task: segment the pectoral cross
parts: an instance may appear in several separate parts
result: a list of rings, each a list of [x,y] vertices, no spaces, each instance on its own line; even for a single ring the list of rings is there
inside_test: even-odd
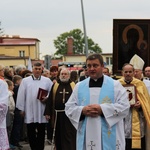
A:
[[[63,88],[63,91],[58,93],[63,94],[63,100],[62,100],[64,104],[65,102],[65,94],[69,94],[69,92],[67,92],[66,93],[65,88]]]
[[[93,147],[95,147],[95,144],[93,144],[93,141],[90,141],[90,145],[87,145],[91,147],[91,150],[93,150]]]

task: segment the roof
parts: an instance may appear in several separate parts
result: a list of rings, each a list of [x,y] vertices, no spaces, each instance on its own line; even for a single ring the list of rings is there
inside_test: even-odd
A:
[[[17,46],[22,45],[34,45],[37,43],[35,42],[40,42],[38,39],[34,38],[22,38],[18,36],[14,37],[0,37],[0,46],[3,45],[1,46],[6,45],[4,46],[8,45],[6,46],[19,45]]]

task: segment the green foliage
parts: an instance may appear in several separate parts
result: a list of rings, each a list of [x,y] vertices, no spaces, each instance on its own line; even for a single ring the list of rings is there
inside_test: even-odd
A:
[[[54,40],[54,45],[56,49],[56,51],[55,55],[62,55],[67,54],[67,39],[68,37],[72,37],[74,40],[73,50],[74,54],[85,54],[85,50],[84,35],[80,29],[75,29],[68,32],[67,32],[60,34],[60,36],[56,37],[58,38]],[[102,49],[97,45],[99,44],[95,44],[92,39],[91,39],[87,37],[88,41],[88,48],[89,50],[97,53],[101,53],[102,51]]]
[[[4,32],[3,28],[1,26],[1,20],[0,23],[0,36],[3,36]]]

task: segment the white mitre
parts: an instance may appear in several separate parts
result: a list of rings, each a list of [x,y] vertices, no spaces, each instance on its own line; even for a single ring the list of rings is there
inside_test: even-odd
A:
[[[138,69],[143,70],[144,64],[145,63],[141,57],[139,57],[136,53],[131,59],[129,63],[133,65],[134,69]]]

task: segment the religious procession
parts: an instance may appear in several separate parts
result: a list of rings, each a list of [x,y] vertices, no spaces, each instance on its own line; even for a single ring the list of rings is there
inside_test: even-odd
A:
[[[90,55],[86,58],[86,66],[77,72],[78,71],[71,71],[66,67],[51,66],[49,70],[47,69],[39,62],[34,63],[32,67],[32,71],[28,70],[25,65],[19,65],[12,69],[13,68],[6,67],[0,64],[0,150],[67,150],[150,150],[150,67],[149,65],[144,68],[144,62],[141,57],[135,54],[132,58],[129,63],[125,63],[122,67],[122,76],[118,79],[113,77],[104,63],[103,58],[100,54],[95,53]]]

